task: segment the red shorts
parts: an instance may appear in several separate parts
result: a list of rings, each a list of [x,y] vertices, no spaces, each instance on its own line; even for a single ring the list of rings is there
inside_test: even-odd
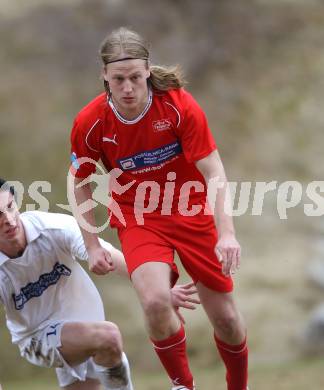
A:
[[[156,261],[170,264],[173,274],[173,282],[178,276],[177,270],[174,260],[174,251],[177,251],[182,264],[185,269],[195,283],[199,281],[207,287],[213,290],[221,292],[231,292],[233,289],[233,282],[231,277],[224,276],[222,272],[222,267],[216,255],[214,250],[217,240],[217,232],[215,226],[213,216],[201,214],[194,216],[183,216],[179,214],[168,216],[157,214],[149,214],[145,216],[145,225],[138,225],[134,222],[127,221],[127,227],[118,227],[118,233],[130,276],[136,268],[146,262]]]

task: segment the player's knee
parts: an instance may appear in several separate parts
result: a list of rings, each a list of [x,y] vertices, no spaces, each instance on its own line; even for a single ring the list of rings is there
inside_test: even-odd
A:
[[[217,317],[214,321],[215,326],[218,330],[224,334],[228,335],[230,337],[237,333],[237,329],[239,325],[239,319],[236,313],[234,312],[229,312],[231,313],[227,313],[220,317]]]
[[[159,292],[152,294],[148,294],[144,299],[142,303],[143,304],[144,312],[149,315],[154,314],[163,314],[171,310],[171,303],[170,294],[168,293]]]
[[[117,355],[121,354],[122,350],[122,339],[121,334],[118,327],[113,323],[107,321],[96,327],[94,338],[95,342],[94,340],[96,346],[98,350],[103,350],[107,351],[111,354]]]

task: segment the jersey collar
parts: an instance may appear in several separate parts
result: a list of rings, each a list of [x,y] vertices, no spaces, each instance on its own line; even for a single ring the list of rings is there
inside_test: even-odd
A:
[[[141,113],[136,118],[132,120],[128,120],[121,116],[114,105],[111,96],[107,96],[107,101],[118,120],[125,124],[134,124],[140,121],[145,115],[151,106],[153,98],[153,95],[152,90],[149,86],[148,91],[148,100],[146,105]]]
[[[7,255],[6,255],[2,252],[0,250],[0,266],[6,261],[9,259]]]
[[[35,225],[32,223],[30,219],[26,218],[24,214],[21,215],[21,220],[24,227],[27,243],[28,244],[35,240],[39,237],[41,233],[39,229],[37,229]]]

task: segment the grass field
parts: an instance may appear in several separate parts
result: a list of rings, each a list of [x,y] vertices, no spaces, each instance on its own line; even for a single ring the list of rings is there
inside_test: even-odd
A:
[[[320,390],[324,389],[323,359],[319,359],[302,360],[294,361],[287,364],[276,364],[264,366],[256,365],[251,368],[250,379],[250,390]],[[148,373],[137,370],[133,372],[135,390],[169,390],[169,385],[165,375],[161,373],[152,372]],[[224,373],[222,367],[217,367],[217,369],[206,369],[195,372],[195,376],[198,390],[226,390],[223,378]],[[58,390],[55,381],[39,382],[36,377],[33,381],[2,383],[3,390]]]

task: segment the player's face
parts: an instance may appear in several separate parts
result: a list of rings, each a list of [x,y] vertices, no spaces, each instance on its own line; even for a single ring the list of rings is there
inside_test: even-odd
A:
[[[23,229],[19,214],[18,208],[13,196],[10,192],[6,191],[0,191],[0,243],[3,242],[8,243],[8,242],[17,240],[23,233]]]
[[[132,59],[108,64],[104,69],[103,75],[105,80],[108,81],[114,104],[119,112],[127,119],[133,119],[143,111],[148,99],[148,91],[147,80],[150,75],[146,60]]]

